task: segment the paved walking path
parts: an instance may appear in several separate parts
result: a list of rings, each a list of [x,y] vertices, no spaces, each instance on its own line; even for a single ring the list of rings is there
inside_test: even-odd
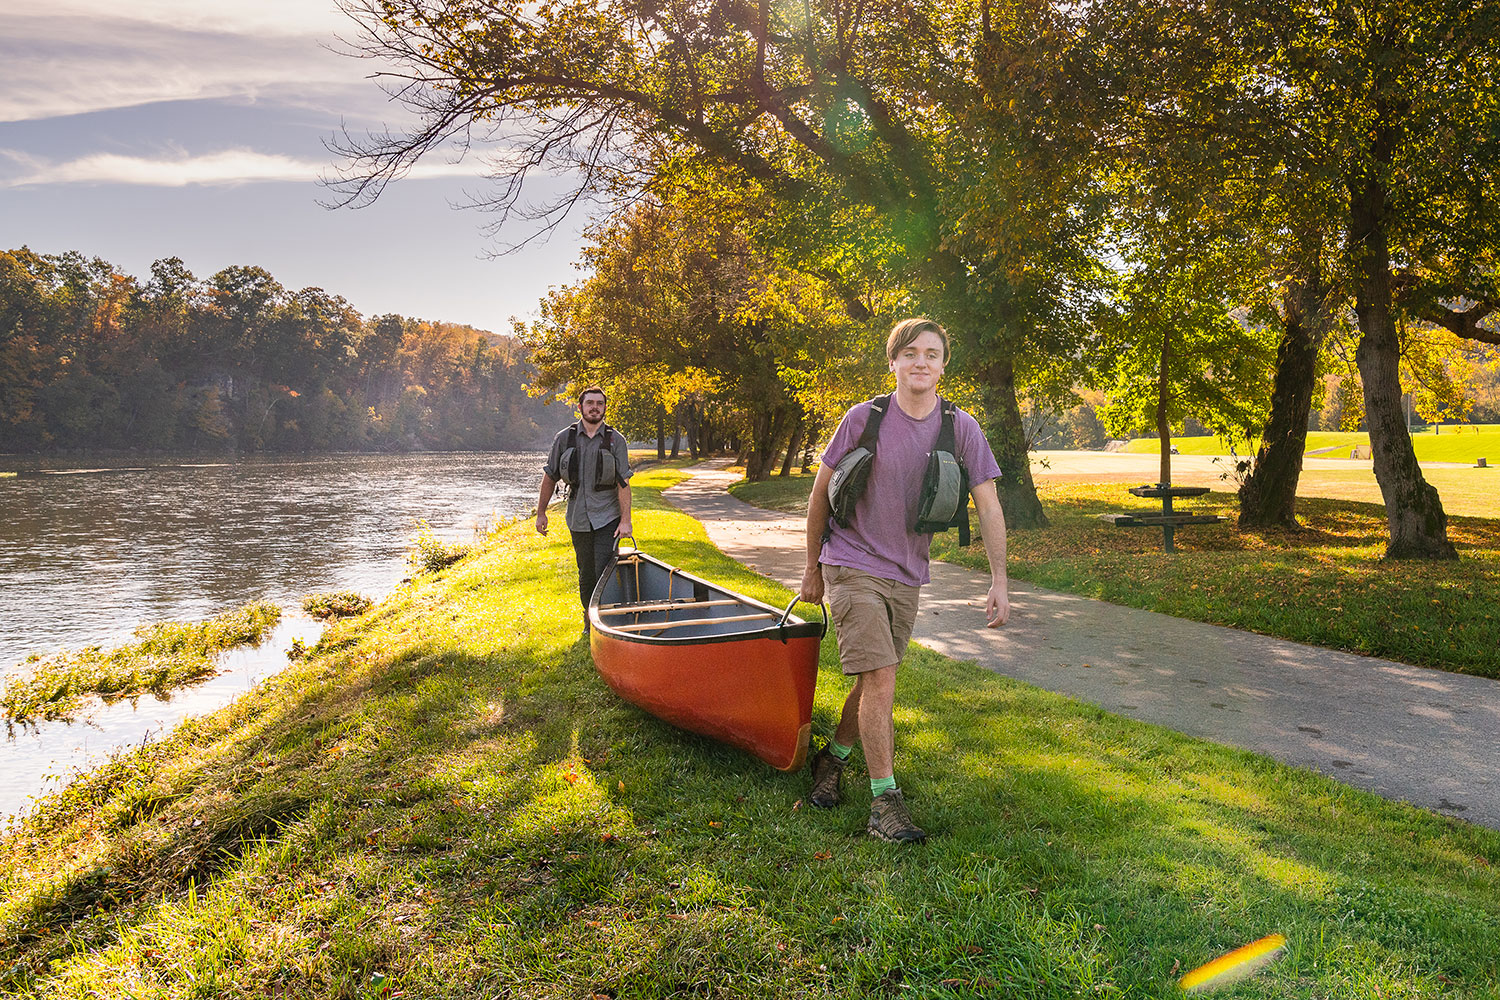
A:
[[[1011,581],[1012,618],[1002,629],[984,629],[983,608],[988,576],[935,560],[913,638],[936,651],[1124,715],[1319,771],[1347,784],[1500,830],[1500,682],[1348,654],[1116,605]],[[712,541],[726,554],[795,589],[805,560],[804,519],[747,505],[725,491],[738,478],[711,462],[690,469],[694,477],[666,491],[667,499],[704,524]]]

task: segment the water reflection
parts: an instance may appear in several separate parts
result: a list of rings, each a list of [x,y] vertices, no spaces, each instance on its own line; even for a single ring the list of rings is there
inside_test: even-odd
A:
[[[539,452],[262,459],[230,465],[167,463],[154,467],[81,472],[82,462],[0,479],[0,672],[30,653],[126,640],[140,624],[173,619],[200,619],[259,598],[294,605],[305,593],[348,588],[375,595],[388,591],[404,576],[403,553],[417,521],[424,518],[441,537],[464,538],[495,516],[512,516],[532,507],[543,456]]]
[[[187,717],[218,709],[287,665],[286,650],[298,639],[310,647],[321,634],[324,625],[298,613],[286,615],[261,647],[233,649],[218,660],[219,674],[202,683],[179,691],[167,702],[146,694],[133,704],[128,700],[105,706],[94,702],[84,718],[74,723],[45,723],[34,729],[15,729],[0,748],[0,759],[6,762],[0,770],[0,828],[27,807],[32,798],[60,788],[71,776],[98,764],[115,751],[162,735]]]
[[[464,540],[496,517],[516,516],[534,505],[542,453],[520,453],[258,459],[235,463],[165,460],[144,468],[139,459],[116,464],[0,461],[0,471],[19,470],[20,476],[0,477],[0,674],[15,669],[26,655],[93,644],[112,645],[127,641],[137,626],[158,621],[202,619],[261,598],[295,610],[306,593],[348,589],[379,597],[402,579],[407,541],[422,519],[440,537]],[[147,696],[134,709],[127,701],[96,711],[90,724],[51,724],[0,745],[0,816],[14,812],[46,785],[45,775],[72,772],[185,717],[220,706],[287,663],[283,652],[298,635],[311,645],[321,628],[306,618],[291,614],[259,650],[234,651],[225,658],[221,675],[162,704]]]

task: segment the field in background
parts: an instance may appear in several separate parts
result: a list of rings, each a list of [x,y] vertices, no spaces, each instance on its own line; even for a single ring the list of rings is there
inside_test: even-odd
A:
[[[1412,434],[1418,461],[1472,463],[1484,456],[1493,464],[1500,464],[1500,425],[1469,425],[1465,426],[1441,426]],[[1369,445],[1369,435],[1364,432],[1317,432],[1307,434],[1306,453],[1325,453],[1330,457],[1348,458],[1355,445]],[[1208,435],[1173,437],[1172,444],[1183,455],[1226,455],[1230,453],[1230,443],[1223,438]],[[1124,452],[1134,454],[1156,454],[1159,450],[1158,438],[1137,438],[1127,442]],[[1255,447],[1242,442],[1234,446],[1237,453],[1242,456],[1254,454]]]

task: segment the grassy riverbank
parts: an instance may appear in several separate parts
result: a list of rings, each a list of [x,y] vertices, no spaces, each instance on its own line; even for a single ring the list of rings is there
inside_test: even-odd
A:
[[[310,656],[223,710],[76,783],[0,843],[0,994],[39,997],[968,997],[1170,997],[1181,972],[1271,930],[1290,937],[1289,955],[1237,997],[1488,997],[1500,975],[1500,835],[1354,791],[1312,774],[1112,716],[921,650],[909,655],[898,710],[898,775],[933,839],[919,849],[880,844],[862,835],[868,800],[856,765],[846,807],[826,813],[805,806],[807,775],[781,775],[741,753],[677,731],[618,701],[595,675],[579,635],[571,549],[561,532],[542,540],[523,522],[501,530],[466,560],[399,591],[365,615],[333,624]],[[697,523],[662,506],[657,491],[677,474],[662,468],[637,476],[635,529],[640,544],[661,557],[775,604],[787,594],[715,552]],[[827,733],[845,691],[826,643],[814,727]]]
[[[1436,668],[1491,677],[1500,676],[1500,615],[1484,596],[1500,585],[1500,518],[1449,517],[1449,536],[1463,556],[1459,562],[1389,561],[1383,559],[1387,529],[1384,508],[1374,503],[1303,497],[1297,503],[1306,532],[1240,533],[1233,524],[1239,508],[1234,494],[1219,492],[1177,505],[1182,510],[1226,515],[1226,522],[1178,529],[1174,556],[1163,553],[1159,528],[1119,528],[1098,519],[1098,513],[1160,510],[1160,502],[1132,497],[1118,484],[1042,484],[1037,488],[1052,525],[1044,530],[1012,530],[1008,535],[1009,574],[1039,585],[1209,623],[1229,625],[1269,635]],[[747,502],[795,513],[805,512],[810,475],[735,486],[731,492]],[[977,533],[968,549],[957,547],[956,531],[935,536],[933,556],[987,572],[988,563]]]
[[[214,673],[216,655],[237,646],[261,644],[280,620],[281,612],[277,605],[260,601],[202,622],[166,622],[137,628],[134,641],[107,651],[97,645],[28,660],[19,673],[7,679],[0,697],[0,715],[9,724],[73,718],[87,698],[97,696],[109,702],[151,693],[164,696],[168,691],[203,680]]]

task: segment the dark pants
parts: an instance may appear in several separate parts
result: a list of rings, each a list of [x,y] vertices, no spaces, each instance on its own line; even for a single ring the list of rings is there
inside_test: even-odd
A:
[[[615,539],[614,534],[620,523],[618,518],[602,527],[586,532],[570,531],[574,547],[579,576],[579,586],[581,602],[586,609],[599,578],[613,553]]]

